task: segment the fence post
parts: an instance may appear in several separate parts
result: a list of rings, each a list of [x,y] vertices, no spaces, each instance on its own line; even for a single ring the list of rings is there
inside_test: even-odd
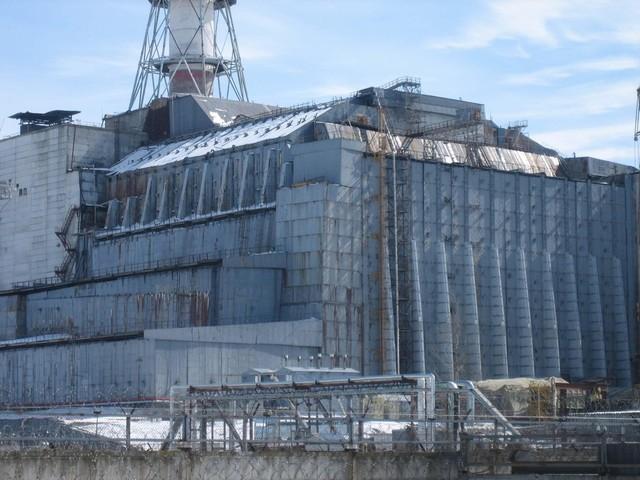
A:
[[[347,430],[350,450],[355,447],[354,431],[353,412],[353,397],[348,395],[347,400]]]
[[[126,419],[126,449],[129,450],[131,446],[131,416],[127,414]]]
[[[606,430],[601,433],[600,453],[601,471],[602,475],[606,474],[608,470],[607,447],[607,439]]]
[[[200,428],[201,450],[204,452],[208,451],[207,450],[207,418],[203,417],[200,421]]]

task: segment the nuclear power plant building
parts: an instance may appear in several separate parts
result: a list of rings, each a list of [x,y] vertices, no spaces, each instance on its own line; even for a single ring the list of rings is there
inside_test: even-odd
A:
[[[34,405],[166,398],[172,385],[238,382],[247,369],[316,364],[354,369],[364,375],[434,372],[440,380],[560,376],[568,380],[603,379],[612,385],[627,386],[637,379],[637,172],[633,168],[591,158],[563,158],[526,136],[523,123],[502,128],[486,118],[481,104],[420,94],[417,80],[402,79],[381,88],[368,88],[342,100],[290,109],[194,95],[177,95],[105,120],[103,129],[71,123],[72,112],[20,115],[23,134],[0,141],[0,404]]]

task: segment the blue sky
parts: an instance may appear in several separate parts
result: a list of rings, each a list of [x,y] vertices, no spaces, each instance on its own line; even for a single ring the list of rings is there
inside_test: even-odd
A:
[[[380,85],[402,75],[422,77],[423,92],[485,103],[487,115],[500,124],[528,119],[530,136],[566,155],[590,155],[626,163],[635,162],[633,135],[636,96],[635,91],[640,83],[640,0],[331,0],[238,0],[234,13],[252,101],[285,105],[339,96],[372,85]],[[16,121],[5,118],[19,110],[44,111],[57,108],[82,110],[80,120],[99,124],[103,115],[124,110],[128,104],[149,6],[147,0],[5,0],[0,18],[0,41],[4,51],[0,82],[0,138],[17,131]]]

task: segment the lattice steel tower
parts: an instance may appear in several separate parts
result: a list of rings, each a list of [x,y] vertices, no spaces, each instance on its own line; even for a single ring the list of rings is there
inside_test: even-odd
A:
[[[190,94],[248,101],[248,95],[231,9],[238,0],[149,0],[151,6],[144,40],[129,109],[144,107],[157,98],[179,94]]]

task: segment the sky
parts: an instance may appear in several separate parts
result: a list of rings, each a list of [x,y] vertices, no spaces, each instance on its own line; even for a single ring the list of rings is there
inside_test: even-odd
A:
[[[588,155],[629,164],[637,163],[638,157],[633,139],[637,90],[640,83],[640,0],[238,0],[233,12],[251,100],[284,106],[345,95],[365,87],[381,85],[403,75],[421,77],[423,93],[484,103],[486,115],[500,125],[527,120],[529,136],[565,155]],[[4,0],[0,23],[0,44],[4,53],[0,73],[0,137],[17,133],[17,121],[6,118],[19,111],[81,110],[81,121],[99,124],[104,115],[124,111],[128,106],[149,9],[148,0]]]

